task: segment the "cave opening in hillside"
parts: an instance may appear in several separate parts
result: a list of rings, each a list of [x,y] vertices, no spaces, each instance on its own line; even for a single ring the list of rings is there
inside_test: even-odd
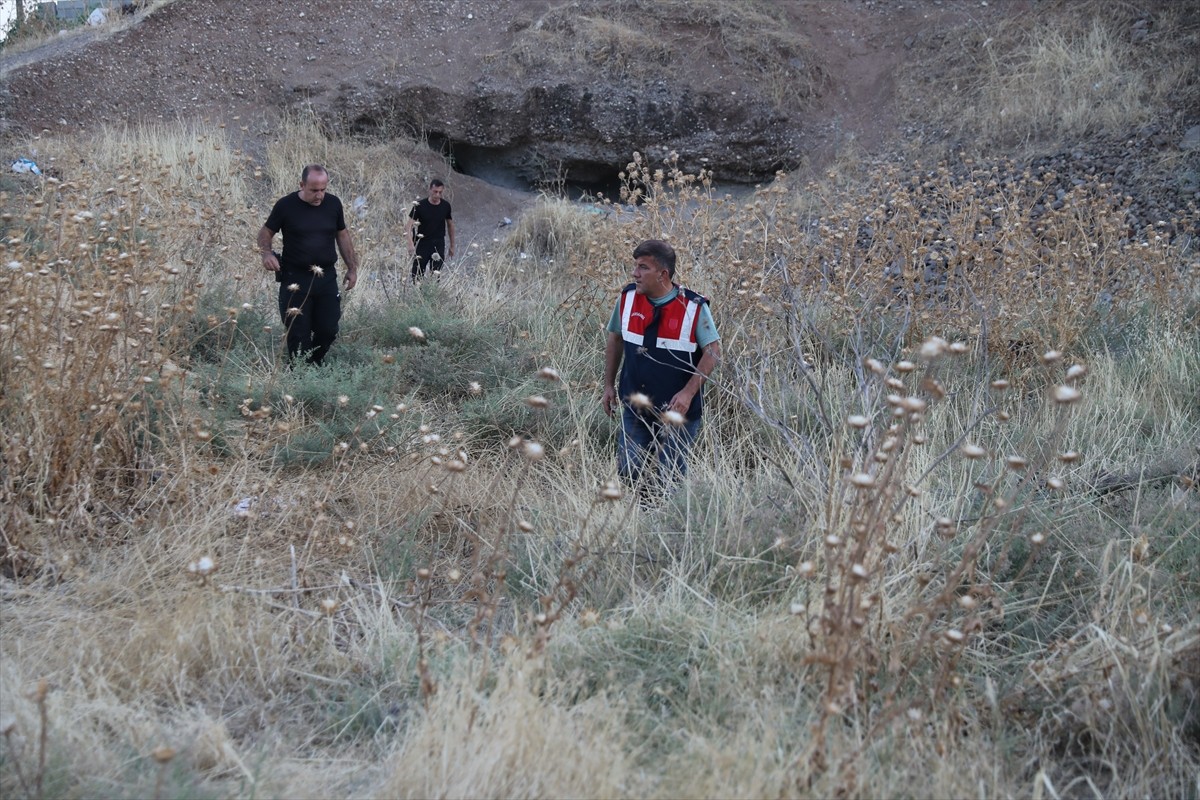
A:
[[[453,170],[505,188],[564,197],[574,200],[595,199],[600,196],[613,200],[619,200],[621,187],[620,168],[616,165],[581,159],[572,159],[546,155],[536,144],[502,147],[490,147],[475,145],[438,134],[429,134],[428,145],[448,160]]]

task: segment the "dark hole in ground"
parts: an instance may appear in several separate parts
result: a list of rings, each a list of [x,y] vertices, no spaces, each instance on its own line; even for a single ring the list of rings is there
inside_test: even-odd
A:
[[[565,159],[544,155],[536,145],[504,147],[485,147],[454,140],[441,134],[429,134],[429,145],[447,158],[455,171],[504,187],[529,192],[544,192],[573,199],[594,198],[598,195],[614,200],[619,198],[621,185],[619,177],[620,168],[614,165],[579,159]]]

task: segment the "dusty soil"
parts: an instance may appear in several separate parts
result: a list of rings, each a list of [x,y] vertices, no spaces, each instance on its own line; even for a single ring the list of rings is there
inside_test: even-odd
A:
[[[283,111],[305,108],[332,119],[369,86],[398,80],[435,87],[446,93],[469,95],[482,79],[496,80],[494,54],[506,47],[516,31],[552,7],[550,0],[426,0],[417,4],[378,0],[263,0],[235,4],[222,0],[178,0],[149,14],[141,14],[116,31],[95,30],[49,41],[38,49],[0,56],[0,129],[22,134],[85,128],[96,124],[195,117],[230,123],[230,129],[247,128],[247,149],[254,151],[254,137],[267,135]],[[836,2],[780,1],[789,22],[808,34],[827,80],[821,96],[793,121],[803,135],[794,160],[804,171],[817,172],[848,142],[867,152],[884,148],[901,135],[896,106],[896,76],[903,65],[937,47],[952,46],[954,29],[1027,11],[1029,0],[907,0],[843,0]],[[453,175],[449,184],[464,242],[489,231],[504,217],[515,218],[533,196],[462,175]],[[685,74],[669,76],[686,86],[719,87],[737,94],[741,78],[725,64],[706,57],[689,64]],[[601,73],[584,69],[555,79],[607,89]],[[416,120],[413,133],[430,120]]]

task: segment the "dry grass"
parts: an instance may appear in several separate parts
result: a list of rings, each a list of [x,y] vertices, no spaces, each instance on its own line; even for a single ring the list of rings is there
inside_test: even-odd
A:
[[[1186,795],[1196,772],[1199,520],[1194,467],[1099,497],[1093,487],[1104,472],[1135,470],[1200,439],[1200,339],[1196,331],[1194,254],[1168,232],[1130,231],[1098,185],[1083,185],[1055,212],[1032,214],[1048,179],[1005,164],[874,170],[853,200],[783,180],[742,200],[716,195],[707,179],[634,158],[624,199],[586,211],[550,200],[467,275],[394,296],[364,280],[328,370],[285,373],[249,321],[271,302],[263,282],[236,279],[268,203],[295,184],[296,163],[325,160],[343,197],[364,196],[369,212],[355,223],[361,250],[384,248],[401,199],[363,165],[387,161],[389,174],[413,173],[402,146],[324,140],[312,125],[280,131],[261,166],[230,150],[219,130],[153,129],[39,141],[41,159],[93,153],[87,174],[8,185],[0,270],[4,537],[0,666],[4,796],[296,796],[902,796],[919,784],[935,795]],[[612,429],[597,407],[601,331],[637,240],[653,235],[676,243],[683,282],[711,296],[726,347],[687,487],[655,508],[642,508],[613,482]],[[471,339],[473,356],[505,374],[456,373],[454,337],[494,324],[506,362]],[[414,354],[440,359],[422,386],[398,385],[391,368]],[[326,449],[306,467],[284,457],[308,437]]]
[[[0,48],[0,52],[6,55],[25,53],[51,42],[77,37],[97,35],[97,30],[80,23],[84,20],[47,20],[28,10],[25,24],[20,28],[9,31]],[[107,3],[110,13],[110,22],[98,32],[106,37],[127,29],[142,19],[170,4],[176,0],[152,0],[142,3],[137,17],[120,14],[120,3],[115,1]]]
[[[1194,106],[1197,102],[1194,52],[1200,41],[1200,20],[1188,4],[1158,3],[1147,6],[1129,3],[1046,3],[1035,12],[994,27],[967,31],[940,71],[921,64],[930,81],[911,102],[913,118],[923,124],[933,120],[980,148],[1059,146],[1097,135],[1124,137],[1151,120],[1161,119],[1165,108]]]

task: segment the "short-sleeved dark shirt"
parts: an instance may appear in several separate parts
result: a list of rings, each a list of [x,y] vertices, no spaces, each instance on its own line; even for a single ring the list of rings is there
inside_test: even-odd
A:
[[[418,223],[413,230],[414,242],[419,244],[423,242],[440,247],[444,246],[447,220],[452,220],[452,216],[450,203],[443,198],[436,206],[426,198],[419,201],[410,211],[409,216]]]
[[[264,226],[274,232],[282,232],[283,244],[281,259],[281,269],[286,272],[298,272],[307,273],[313,264],[329,270],[337,263],[336,237],[339,231],[346,229],[343,207],[339,198],[327,193],[319,206],[314,206],[301,200],[297,191],[277,200]]]

